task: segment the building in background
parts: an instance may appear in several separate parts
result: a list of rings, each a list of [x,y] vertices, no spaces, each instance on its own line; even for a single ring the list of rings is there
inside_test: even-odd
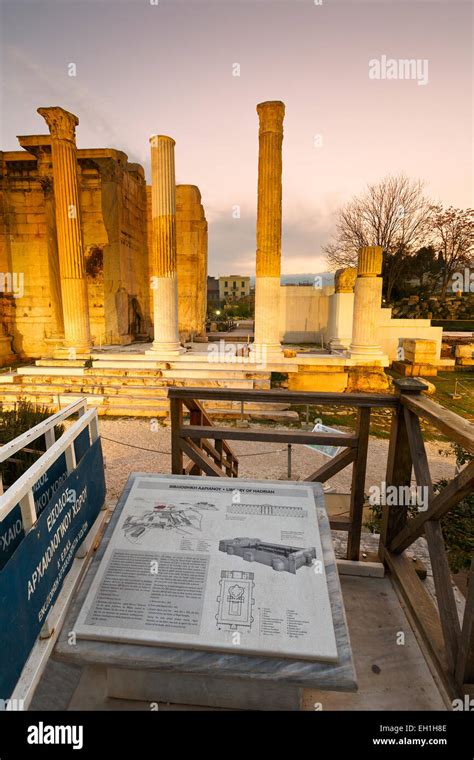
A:
[[[250,276],[233,275],[219,276],[219,294],[220,300],[229,303],[237,301],[245,297],[250,295]]]
[[[207,305],[208,311],[219,309],[220,305],[221,305],[219,289],[219,280],[216,278],[208,275],[207,280]]]

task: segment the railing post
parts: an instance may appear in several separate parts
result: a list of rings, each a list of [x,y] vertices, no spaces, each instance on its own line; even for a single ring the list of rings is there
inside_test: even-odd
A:
[[[403,486],[410,486],[413,465],[403,406],[401,402],[401,396],[408,393],[418,395],[429,386],[419,380],[412,378],[394,380],[396,392],[400,400],[398,407],[393,413],[390,436],[386,475],[386,485]],[[394,536],[405,526],[407,519],[407,505],[384,505],[382,513],[382,521],[379,548],[379,558],[384,563],[385,548],[389,546]]]
[[[183,475],[183,454],[180,443],[180,432],[183,420],[182,400],[178,398],[170,398],[171,441],[171,456],[172,474]]]
[[[190,409],[190,425],[203,426],[203,418],[200,409]],[[195,464],[188,473],[191,475],[196,475],[200,476],[202,472],[201,468]],[[203,448],[202,439],[195,439],[194,441],[195,445],[199,447],[204,456],[205,452]]]
[[[222,470],[227,474],[223,464],[223,440],[221,439],[216,439],[214,442],[217,453],[218,451],[219,457],[219,465]]]
[[[468,583],[468,590],[458,651],[455,675],[456,681],[460,687],[466,686],[471,688],[474,683],[474,553],[471,559],[471,565]]]
[[[350,517],[351,523],[348,535],[347,548],[347,559],[357,561],[359,556],[364,500],[364,496],[370,421],[370,415],[371,411],[370,407],[360,407],[358,411],[356,427],[357,443],[356,455],[353,463],[350,508]]]

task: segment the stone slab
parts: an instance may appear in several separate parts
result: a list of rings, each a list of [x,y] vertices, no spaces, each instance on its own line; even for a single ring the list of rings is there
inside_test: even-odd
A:
[[[117,668],[107,668],[107,696],[111,698],[138,701],[219,707],[229,709],[270,710],[300,710],[302,701],[302,689],[269,682],[256,683],[251,680],[209,677],[204,680],[201,676],[129,670]]]
[[[276,483],[189,477],[185,480],[150,474],[135,478],[104,557],[74,628],[78,638],[137,642],[225,651],[237,650],[248,653],[322,660],[337,660],[337,651],[313,490],[310,486]]]
[[[378,562],[368,562],[354,561],[342,559],[337,560],[337,565],[339,573],[345,575],[349,575],[363,577],[372,577],[383,578],[385,573],[385,569],[383,564]]]
[[[69,632],[74,630],[75,622],[109,543],[110,538],[133,482],[131,477],[124,491],[90,569],[71,608],[54,651],[54,657],[56,661],[82,666],[118,667],[140,671],[163,671],[199,675],[204,682],[210,677],[218,676],[238,680],[250,680],[255,684],[267,681],[292,687],[313,688],[338,691],[356,691],[357,685],[348,630],[328,519],[324,507],[324,497],[320,484],[312,484],[317,504],[317,514],[337,645],[338,662],[330,662],[276,658],[247,655],[233,651],[231,654],[120,642],[77,639],[73,647],[70,643]]]

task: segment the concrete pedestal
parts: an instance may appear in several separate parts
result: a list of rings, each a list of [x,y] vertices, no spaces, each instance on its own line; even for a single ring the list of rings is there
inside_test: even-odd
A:
[[[115,668],[108,668],[106,676],[107,680],[107,697],[127,700],[204,706],[231,709],[256,710],[300,710],[302,689],[272,682],[257,682],[251,678],[244,679],[240,678],[212,677],[205,675],[196,675]]]

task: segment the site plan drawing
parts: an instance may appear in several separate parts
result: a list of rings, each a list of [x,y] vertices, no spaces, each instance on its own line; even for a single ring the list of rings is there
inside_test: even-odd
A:
[[[123,505],[111,538],[77,620],[75,631],[78,638],[116,641],[327,661],[337,661],[337,651],[313,489],[305,484],[253,481],[195,477],[177,478],[141,473],[135,477]]]

